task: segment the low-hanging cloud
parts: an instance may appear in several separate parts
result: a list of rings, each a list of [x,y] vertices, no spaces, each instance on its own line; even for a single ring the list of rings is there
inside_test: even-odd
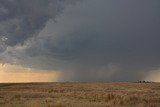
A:
[[[1,0],[0,3],[0,35],[3,36],[7,37],[8,39],[6,42],[7,45],[12,46],[19,44],[23,44],[25,40],[26,40],[31,37],[37,35],[44,27],[47,21],[51,19],[54,20],[55,20],[56,16],[62,13],[62,12],[64,8],[67,3],[72,3],[75,1],[71,0],[70,0],[67,2],[64,0],[36,0],[32,1],[24,0],[19,1],[15,0]]]
[[[83,1],[73,5],[69,5],[63,1],[54,1],[54,3],[50,0],[47,1],[43,0],[39,0],[43,2],[34,1],[33,3],[22,0],[19,13],[13,13],[19,9],[15,5],[6,7],[5,3],[2,2],[1,13],[0,15],[5,14],[0,20],[1,25],[0,30],[5,31],[8,39],[5,43],[5,48],[2,49],[1,56],[3,56],[3,62],[18,64],[23,66],[37,68],[37,69],[58,70],[63,74],[61,78],[62,81],[70,80],[71,81],[127,81],[143,79],[150,70],[159,68],[160,60],[159,39],[160,41],[160,2],[147,0],[143,1],[130,1],[122,0],[124,1],[89,0]],[[12,10],[10,15],[7,11]],[[16,0],[11,2],[17,4]],[[66,7],[62,9],[65,3]],[[12,27],[12,24],[17,27]],[[27,10],[29,7],[30,11]]]

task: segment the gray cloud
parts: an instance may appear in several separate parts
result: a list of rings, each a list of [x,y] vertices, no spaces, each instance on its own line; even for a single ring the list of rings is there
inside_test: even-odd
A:
[[[10,63],[20,64],[24,66],[51,70],[49,69],[60,70],[63,75],[61,79],[62,81],[69,80],[76,81],[74,80],[83,81],[129,81],[143,79],[150,70],[159,68],[160,60],[159,40],[160,40],[160,2],[147,0],[143,1],[109,1],[103,0],[99,1],[93,0],[87,0],[74,5],[68,5],[62,13],[62,8],[59,2],[51,3],[51,1],[47,1],[37,2],[38,1],[24,3],[25,0],[22,0],[22,8],[20,12],[14,13],[18,8],[14,6],[5,7],[5,3],[2,5],[1,12],[6,15],[1,18],[1,23],[6,26],[0,27],[1,31],[6,31],[8,36],[12,31],[12,37],[8,37],[7,48],[2,54],[1,56],[5,57],[3,61]],[[10,23],[16,23],[20,27],[18,31],[12,29]],[[13,10],[10,17],[8,11],[9,9]],[[56,21],[50,20],[56,17]],[[24,36],[21,38],[16,37],[22,35]],[[1,28],[10,29],[9,31]],[[27,22],[31,19],[31,23]],[[28,8],[31,10],[28,13]]]
[[[32,1],[24,0],[19,1],[15,0],[1,0],[0,3],[0,23],[1,21],[0,30],[1,34],[0,35],[5,35],[8,39],[8,41],[6,41],[6,44],[11,46],[15,45],[19,43],[23,44],[25,40],[39,33],[43,28],[48,20],[51,19],[55,20],[56,16],[62,13],[64,7],[67,2],[63,0],[36,0]],[[73,0],[69,0],[68,3],[73,3]]]

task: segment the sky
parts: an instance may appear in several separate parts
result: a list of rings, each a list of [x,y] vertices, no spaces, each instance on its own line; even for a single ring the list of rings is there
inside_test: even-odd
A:
[[[160,39],[160,0],[90,0],[35,0],[31,1],[25,0],[0,0],[0,82],[63,82],[68,81],[91,82],[102,82],[137,81],[142,80],[160,82]]]

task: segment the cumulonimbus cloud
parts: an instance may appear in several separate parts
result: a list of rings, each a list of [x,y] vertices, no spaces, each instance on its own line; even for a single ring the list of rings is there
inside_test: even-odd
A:
[[[24,10],[26,10],[29,5],[31,12],[23,14],[28,16],[27,17],[22,15],[23,19],[16,21],[18,16],[21,16],[21,12],[13,17],[9,16],[7,20],[1,19],[5,26],[10,29],[10,23],[17,23],[21,26],[18,30],[14,30],[13,37],[9,38],[8,42],[6,42],[6,49],[1,56],[5,57],[3,61],[19,64],[39,69],[53,69],[61,71],[63,75],[61,79],[62,81],[66,80],[77,81],[128,81],[141,79],[145,78],[148,71],[159,68],[160,60],[159,42],[160,36],[160,17],[159,8],[160,2],[147,0],[148,1],[109,1],[103,0],[99,1],[93,0],[87,0],[75,5],[68,5],[61,13],[61,2],[57,1],[50,3],[52,1],[46,1],[42,0],[42,4],[39,2],[24,4]],[[57,17],[54,22],[51,17]],[[35,8],[39,7],[41,9],[35,10]],[[23,37],[21,38],[17,38],[18,35]],[[55,13],[53,9],[58,9]],[[32,23],[25,22],[30,20]],[[38,31],[38,34],[34,33]],[[37,15],[35,15],[34,10]],[[61,14],[57,16],[60,12]]]

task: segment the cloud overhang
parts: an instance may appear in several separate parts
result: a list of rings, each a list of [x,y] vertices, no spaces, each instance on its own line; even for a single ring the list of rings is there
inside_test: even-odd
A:
[[[160,68],[160,48],[159,50],[160,42],[160,2],[147,0],[137,1],[130,1],[124,0],[120,1],[104,0],[99,1],[95,0],[87,0],[83,1],[79,0],[71,0],[67,1],[63,0],[36,0],[28,2],[27,0],[23,0],[19,1],[15,0],[2,0],[0,3],[0,38],[1,36],[0,45],[0,59],[1,63],[7,63],[46,71],[58,70],[62,75],[59,81],[133,81],[145,79],[152,71]]]

